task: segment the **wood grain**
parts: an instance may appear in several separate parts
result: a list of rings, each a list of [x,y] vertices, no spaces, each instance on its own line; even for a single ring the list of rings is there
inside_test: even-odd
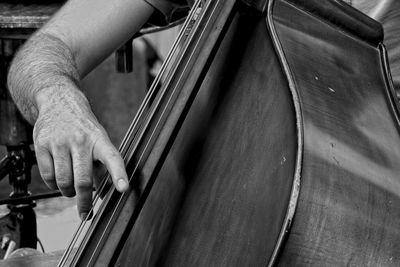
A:
[[[396,266],[400,265],[400,259],[397,254],[400,247],[400,233],[397,228],[400,222],[400,173],[399,126],[396,120],[396,110],[391,109],[390,94],[382,63],[382,55],[378,47],[371,46],[348,33],[341,34],[332,26],[290,6],[283,1],[278,1],[275,7],[275,20],[279,38],[290,66],[294,75],[300,98],[304,122],[304,152],[302,180],[300,199],[293,226],[280,261],[280,266]]]

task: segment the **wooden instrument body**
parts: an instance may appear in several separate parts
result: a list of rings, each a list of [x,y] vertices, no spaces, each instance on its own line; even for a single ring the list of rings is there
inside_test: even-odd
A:
[[[166,166],[157,179],[149,196],[130,238],[131,242],[119,259],[121,264],[145,266],[155,263],[167,266],[249,266],[266,265],[268,261],[265,251],[273,251],[284,220],[292,186],[296,159],[296,123],[290,92],[286,86],[286,82],[267,32],[265,22],[253,14],[236,14],[230,27],[171,150],[170,162],[175,162],[175,176],[164,175],[171,166]],[[150,245],[143,249],[143,243]]]
[[[396,256],[400,245],[400,234],[397,228],[400,222],[400,148],[398,107],[388,72],[385,51],[381,45],[368,44],[347,33],[338,34],[336,28],[302,11],[293,12],[294,7],[289,4],[282,2],[275,7],[275,23],[279,38],[291,69],[298,92],[303,121],[304,141],[300,196],[293,225],[280,261],[281,266],[301,266],[305,265],[330,266],[399,266],[400,259]],[[292,14],[292,22],[284,18],[288,13]]]
[[[235,4],[223,30],[215,26],[210,34],[213,44],[207,59],[198,54],[200,72],[194,64],[178,81],[191,79],[191,73],[199,73],[196,81],[185,83],[171,108],[165,110],[173,115],[157,120],[165,126],[155,133],[160,137],[149,143],[153,148],[144,161],[135,157],[141,168],[140,175],[133,173],[132,193],[124,199],[124,206],[118,208],[120,218],[110,220],[111,208],[105,208],[101,218],[95,218],[96,226],[91,231],[94,236],[108,224],[116,225],[112,229],[87,239],[79,257],[74,260],[76,265],[116,266],[262,266],[276,264],[284,266],[301,265],[398,265],[400,260],[396,255],[400,242],[397,226],[400,222],[400,165],[398,109],[386,64],[384,50],[372,26],[361,24],[365,38],[309,9],[301,0],[278,0],[265,2],[269,6],[262,14]],[[212,35],[219,31],[226,34],[222,39]],[[339,6],[346,15],[348,7]],[[197,89],[190,92],[190,84]],[[128,163],[128,172],[134,170]],[[227,6],[234,2],[226,0]],[[256,7],[267,7],[258,3]]]

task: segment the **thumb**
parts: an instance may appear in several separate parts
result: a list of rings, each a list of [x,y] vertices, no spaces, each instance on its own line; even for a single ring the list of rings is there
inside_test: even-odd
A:
[[[113,183],[119,192],[124,192],[129,188],[129,184],[126,171],[124,162],[120,154],[116,148],[112,144],[108,137],[100,137],[95,144],[93,148],[93,156],[95,160],[98,160],[103,163],[106,167],[108,171],[111,176]]]

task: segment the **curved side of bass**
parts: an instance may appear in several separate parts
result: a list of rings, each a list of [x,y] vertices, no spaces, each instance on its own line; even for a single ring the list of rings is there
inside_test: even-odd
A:
[[[380,29],[371,22],[366,35],[359,35],[334,23],[328,18],[307,5],[314,1],[288,0],[276,0],[273,7],[273,25],[280,46],[297,91],[302,114],[304,135],[304,148],[300,194],[297,209],[289,234],[276,263],[281,266],[346,266],[350,265],[363,266],[399,266],[400,260],[396,255],[400,245],[400,233],[397,228],[400,222],[400,144],[398,108],[388,69],[384,47],[379,41],[379,32],[368,40],[368,35],[374,34],[373,28]]]
[[[119,264],[146,266],[266,266],[276,248],[292,194],[294,176],[299,174],[298,155],[301,151],[296,113],[293,103],[293,96],[287,85],[287,80],[282,70],[262,14],[248,9],[242,6],[234,16],[232,21],[177,137],[165,164],[156,180],[126,245],[118,260]]]
[[[400,260],[393,255],[399,248],[400,234],[396,229],[400,222],[400,170],[399,127],[398,112],[382,47],[379,43],[382,33],[379,25],[337,1],[297,0],[206,1],[194,27],[177,58],[181,58],[169,68],[173,73],[165,77],[165,82],[146,111],[139,115],[126,151],[127,170],[131,178],[131,191],[121,195],[113,189],[90,226],[77,253],[71,257],[73,266],[263,266],[276,264],[284,266],[301,265],[398,265]]]
[[[278,241],[290,201],[300,148],[298,142],[298,128],[292,95],[276,54],[262,13],[233,0],[207,1],[184,46],[191,49],[183,49],[182,61],[173,66],[177,71],[165,78],[166,82],[148,108],[138,120],[137,127],[131,131],[134,135],[127,152],[127,171],[131,178],[131,191],[122,195],[112,189],[96,214],[76,253],[66,255],[60,265],[87,266],[152,266],[156,265],[177,266],[219,266],[224,265],[263,266],[267,265]]]

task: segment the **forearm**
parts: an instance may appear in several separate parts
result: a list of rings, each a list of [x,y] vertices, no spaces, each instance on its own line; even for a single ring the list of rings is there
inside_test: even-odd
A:
[[[59,94],[63,90],[77,90],[80,79],[72,52],[61,40],[51,35],[44,33],[38,33],[31,38],[20,50],[15,57],[9,71],[8,78],[8,87],[15,102],[26,119],[33,124],[37,119],[40,103],[39,95],[47,89],[51,88],[53,94]],[[79,95],[79,92],[75,92],[74,95]]]
[[[116,0],[112,1],[104,0],[69,0],[45,26],[27,42],[15,57],[9,72],[8,81],[9,89],[20,110],[29,122],[34,123],[37,117],[40,106],[38,96],[47,89],[51,90],[54,94],[48,94],[49,97],[56,98],[58,93],[63,94],[63,90],[72,91],[79,95],[78,85],[79,79],[85,75],[113,51],[137,31],[153,12],[153,8],[142,0]],[[76,98],[78,102],[85,101],[84,96]],[[72,97],[73,94],[65,94],[65,97]]]
[[[79,80],[105,58],[134,34],[153,12],[153,7],[142,0],[69,0],[46,25],[28,41],[16,55],[9,71],[8,86],[13,98],[28,121],[35,124],[33,131],[33,138],[38,166],[43,179],[50,188],[59,189],[65,197],[77,194],[78,210],[84,219],[92,206],[93,162],[100,161],[105,165],[110,174],[117,189],[121,192],[128,189],[128,181],[123,159],[92,112],[85,96],[79,91]]]

